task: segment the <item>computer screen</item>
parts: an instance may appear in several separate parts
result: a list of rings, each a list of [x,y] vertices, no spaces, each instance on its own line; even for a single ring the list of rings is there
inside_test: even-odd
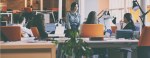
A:
[[[1,21],[0,27],[1,26],[7,26],[7,21]]]

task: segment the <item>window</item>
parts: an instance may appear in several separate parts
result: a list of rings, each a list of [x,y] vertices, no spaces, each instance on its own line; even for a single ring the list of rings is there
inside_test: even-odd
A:
[[[123,20],[123,17],[124,13],[129,12],[132,14],[134,20],[132,21],[136,22],[134,21],[141,19],[139,18],[140,14],[140,10],[134,11],[132,9],[132,1],[134,0],[110,0],[109,5],[111,15],[117,17],[117,24],[122,18]],[[150,8],[150,0],[146,0],[148,8],[147,10],[149,10]],[[148,13],[146,21],[150,22],[150,13]],[[143,1],[141,0],[137,0],[139,3],[140,5],[140,1]]]
[[[124,6],[124,1],[127,1],[125,0],[110,0],[109,3],[110,14],[113,16],[117,17],[116,22],[119,23],[119,21],[123,19],[123,15],[125,11]]]

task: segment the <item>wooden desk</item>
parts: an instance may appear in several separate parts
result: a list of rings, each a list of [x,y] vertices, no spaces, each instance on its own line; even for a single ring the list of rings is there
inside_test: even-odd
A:
[[[41,42],[35,43],[31,43],[17,42],[10,42],[2,43],[1,41],[0,46],[1,54],[0,52],[1,58],[56,58],[56,49],[55,44],[47,42]]]
[[[131,40],[127,39],[123,39],[109,38],[104,38],[104,40],[100,41],[90,41],[89,38],[80,38],[82,39],[86,42],[88,42],[86,43],[90,46],[88,47],[95,48],[118,48],[116,49],[125,48],[129,48],[136,49],[136,48],[138,45],[138,40],[136,39],[133,40],[129,39]],[[69,40],[69,38],[55,38],[55,40],[58,40],[59,44],[58,49],[57,53],[58,52],[57,56],[59,56],[63,54],[60,49],[61,49],[63,44],[64,44],[65,40]],[[130,57],[130,56],[129,55],[129,57]]]
[[[138,40],[137,39],[131,40],[133,39],[123,39],[109,38],[104,38],[104,40],[102,41],[91,41],[88,39],[84,39],[84,41],[88,43],[90,47],[99,48],[136,48],[138,45]]]
[[[92,41],[88,39],[90,38],[82,38],[84,41],[88,43],[90,47],[97,48],[136,48],[138,45],[138,40],[137,39],[131,40],[133,39],[123,39],[109,38],[103,38],[105,39],[101,41],[97,40],[99,41]],[[56,41],[57,39],[59,43],[63,43],[66,41],[64,40],[69,40],[69,38],[55,38]]]

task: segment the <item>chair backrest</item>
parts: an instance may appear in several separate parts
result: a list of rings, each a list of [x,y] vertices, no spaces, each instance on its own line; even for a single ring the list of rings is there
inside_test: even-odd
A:
[[[150,26],[145,26],[142,31],[139,41],[138,46],[150,46]]]
[[[39,38],[40,36],[39,32],[37,28],[38,27],[31,27],[31,31],[32,31],[34,37]]]
[[[21,28],[18,26],[1,26],[0,28],[2,33],[5,35],[9,42],[10,41],[20,41],[21,39]]]
[[[117,27],[118,26],[111,26],[112,33],[116,33]]]
[[[104,37],[104,26],[101,24],[84,24],[81,26],[81,30],[80,33],[81,31],[80,36],[83,37]]]

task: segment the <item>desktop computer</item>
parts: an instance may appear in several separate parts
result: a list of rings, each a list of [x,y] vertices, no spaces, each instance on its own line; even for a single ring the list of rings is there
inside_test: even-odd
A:
[[[116,33],[116,39],[123,38],[128,39],[132,39],[133,35],[133,31],[129,29],[120,29],[122,30],[117,30]]]

